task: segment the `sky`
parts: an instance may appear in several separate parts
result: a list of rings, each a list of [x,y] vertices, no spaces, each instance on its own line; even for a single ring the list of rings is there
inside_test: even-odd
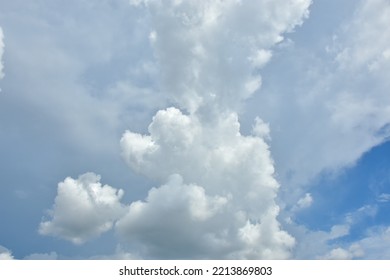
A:
[[[239,1],[152,0],[48,1],[0,0],[0,259],[390,259],[390,79],[390,3],[386,0],[275,0]]]

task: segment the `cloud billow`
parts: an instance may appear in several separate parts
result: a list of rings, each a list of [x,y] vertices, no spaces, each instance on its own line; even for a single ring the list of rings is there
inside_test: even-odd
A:
[[[171,98],[174,106],[157,111],[148,129],[149,134],[141,134],[130,131],[124,133],[120,143],[124,159],[134,171],[160,182],[160,186],[150,189],[146,198],[126,205],[120,203],[122,192],[100,184],[96,174],[84,174],[77,180],[70,178],[59,184],[57,197],[48,221],[42,221],[39,233],[61,237],[76,243],[82,243],[110,229],[115,221],[115,228],[121,241],[140,251],[133,254],[146,258],[185,258],[280,259],[289,258],[295,239],[282,229],[278,220],[279,208],[276,202],[279,184],[275,178],[274,165],[268,143],[270,128],[262,119],[256,118],[251,135],[241,135],[238,114],[242,103],[261,87],[260,69],[271,59],[273,46],[283,40],[283,34],[292,30],[306,18],[311,1],[250,1],[168,1],[133,1],[142,12],[149,13],[152,22],[156,23],[149,37],[159,64],[162,90]]]
[[[111,229],[113,222],[123,214],[123,206],[119,203],[123,195],[123,190],[118,190],[106,185],[101,186],[100,177],[93,173],[87,173],[82,175],[76,180],[68,177],[62,182],[58,184],[57,196],[54,203],[53,208],[49,213],[51,219],[42,221],[39,228],[39,234],[57,236],[78,244],[84,243],[85,241]]]
[[[201,123],[195,115],[183,115],[178,109],[170,108],[157,113],[149,127],[150,136],[141,136],[127,131],[121,141],[124,157],[133,169],[152,178],[168,182],[156,189],[151,190],[146,200],[132,203],[126,216],[117,223],[118,232],[127,241],[139,240],[150,255],[165,258],[170,257],[179,258],[183,257],[214,258],[287,258],[289,250],[294,243],[294,239],[281,229],[277,221],[278,207],[274,201],[279,185],[273,176],[274,170],[268,146],[262,138],[254,135],[244,136],[240,134],[237,115],[233,113],[211,123]],[[181,247],[180,252],[171,249]],[[151,237],[145,241],[145,236]]]
[[[148,128],[149,136],[127,131],[121,139],[122,154],[132,169],[148,177],[161,181],[163,186],[150,190],[146,201],[136,201],[131,204],[127,214],[117,222],[116,228],[122,239],[130,243],[137,243],[146,256],[166,258],[288,258],[295,239],[282,229],[277,219],[279,208],[275,201],[279,185],[274,176],[274,168],[268,144],[269,128],[261,119],[257,119],[251,136],[241,135],[237,112],[240,108],[240,104],[261,87],[261,77],[253,71],[259,70],[271,57],[270,47],[283,40],[282,34],[291,30],[307,16],[310,1],[275,1],[271,3],[228,2],[202,1],[172,2],[167,6],[157,1],[145,1],[142,6],[149,10],[154,21],[159,23],[153,32],[152,43],[162,71],[163,87],[177,105],[157,112]],[[198,212],[194,212],[194,204],[198,205]]]

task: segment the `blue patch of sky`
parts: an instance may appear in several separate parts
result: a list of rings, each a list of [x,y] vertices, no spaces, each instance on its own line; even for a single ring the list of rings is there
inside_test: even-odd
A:
[[[350,234],[343,239],[351,241],[363,237],[368,229],[373,226],[386,226],[390,225],[390,217],[388,214],[390,210],[390,198],[386,195],[390,193],[390,140],[366,153],[353,167],[347,168],[341,171],[337,175],[323,174],[318,179],[312,186],[312,195],[314,199],[314,203],[310,208],[299,213],[296,218],[297,222],[305,225],[312,229],[319,230],[329,230],[332,225],[344,223],[348,214],[356,215],[356,220],[352,225]],[[363,207],[371,209],[373,214],[364,214],[358,210]]]

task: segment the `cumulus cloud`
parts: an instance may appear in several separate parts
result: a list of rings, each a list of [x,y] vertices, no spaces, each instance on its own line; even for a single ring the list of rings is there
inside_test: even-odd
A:
[[[213,224],[220,223],[221,212],[225,212],[224,208],[228,205],[229,197],[214,196],[212,197],[206,195],[204,188],[193,184],[189,185],[184,184],[181,176],[176,174],[171,176],[166,184],[158,188],[151,188],[145,201],[138,201],[134,202],[130,205],[128,213],[117,223],[118,232],[129,242],[138,242],[146,244],[144,249],[149,256],[178,258],[176,257],[193,257],[199,254],[210,253],[210,248],[218,247],[215,243],[224,241],[223,238],[219,238],[213,235],[218,235]],[[219,234],[222,234],[223,227],[221,228]],[[231,245],[225,244],[226,247]]]
[[[82,175],[77,179],[67,178],[62,182],[58,184],[57,195],[52,209],[49,213],[50,219],[41,222],[39,229],[39,233],[45,235],[51,235],[66,239],[76,244],[81,244],[90,238],[95,237],[109,230],[112,226],[114,221],[123,214],[123,208],[119,201],[123,195],[123,190],[118,190],[106,185],[100,184],[100,177],[93,173],[87,173]]]
[[[290,31],[297,25],[301,24],[303,20],[308,14],[309,0],[298,1],[294,0],[282,1],[260,1],[256,2],[240,1],[170,1],[147,1],[134,1],[137,6],[142,2],[144,7],[150,11],[153,21],[157,23],[152,34],[156,56],[160,62],[164,87],[167,93],[177,102],[180,107],[192,112],[196,111],[200,107],[205,107],[209,110],[214,110],[221,106],[225,108],[236,109],[239,103],[253,94],[258,88],[260,79],[253,75],[253,67],[260,68],[266,64],[272,55],[271,46],[283,40],[283,33]]]
[[[291,31],[307,17],[310,0],[264,1],[171,1],[131,0],[131,4],[138,6],[140,14],[148,15],[142,21],[133,21],[145,36],[145,41],[152,46],[157,62],[137,61],[130,74],[131,81],[116,81],[107,92],[120,103],[129,104],[131,100],[142,105],[154,103],[153,92],[161,90],[172,99],[172,107],[157,111],[146,133],[125,132],[120,142],[123,156],[131,169],[157,182],[144,199],[125,206],[119,203],[123,193],[108,186],[102,186],[97,175],[86,174],[77,179],[68,178],[59,185],[57,198],[48,219],[41,223],[39,233],[61,237],[79,244],[110,229],[115,222],[118,235],[140,254],[119,252],[118,256],[131,257],[194,258],[288,258],[293,250],[296,257],[355,258],[361,256],[363,247],[374,252],[387,236],[387,230],[375,230],[355,246],[328,245],[334,241],[349,234],[351,225],[357,221],[362,213],[374,216],[376,207],[365,207],[347,216],[345,223],[331,227],[328,231],[312,231],[299,226],[287,230],[278,223],[279,207],[275,200],[280,193],[275,173],[275,157],[278,177],[284,183],[282,200],[292,212],[309,207],[314,200],[304,185],[323,171],[336,170],[352,164],[365,152],[389,137],[390,116],[387,74],[390,68],[389,34],[387,30],[390,4],[384,0],[361,1],[353,17],[335,37],[324,59],[312,54],[298,55],[282,66],[290,77],[283,76],[279,70],[273,76],[282,78],[267,83],[286,86],[280,90],[266,87],[265,65],[281,56],[280,49],[287,53],[296,47],[293,43],[281,44],[284,34]],[[91,135],[87,125],[80,125],[79,113],[92,106],[91,112],[104,112],[101,117],[85,121],[101,127],[101,121],[116,118],[106,112],[126,111],[127,107],[109,105],[110,110],[99,110],[108,104],[89,97],[83,99],[75,114],[66,114],[75,135]],[[55,60],[76,75],[61,75],[72,81],[82,72],[88,72],[86,68],[93,56],[103,54],[99,63],[110,66],[110,42],[117,42],[116,37],[103,38],[101,47],[80,66],[77,59],[69,59],[68,51],[58,50]],[[251,133],[242,134],[239,120],[241,104],[261,88],[265,91],[255,100],[257,117]],[[65,92],[86,94],[82,88],[61,86]],[[73,96],[61,94],[68,104],[74,104]],[[388,202],[388,194],[381,194],[377,201]],[[85,142],[89,144],[97,137],[89,136]],[[48,91],[53,92],[57,85],[56,80]],[[47,48],[39,46],[44,57]],[[294,68],[304,62],[303,70]],[[272,157],[269,149],[272,135]],[[156,25],[144,24],[148,19]],[[4,50],[0,39],[0,54]],[[50,73],[51,69],[35,73]],[[18,59],[25,61],[29,54]],[[41,103],[46,105],[47,95]],[[152,90],[146,87],[150,82]]]
[[[240,103],[252,95],[261,85],[261,77],[253,71],[262,68],[272,56],[271,46],[283,40],[283,33],[290,31],[307,16],[310,1],[237,2],[193,1],[163,3],[159,1],[143,1],[143,7],[149,10],[154,21],[159,23],[153,29],[153,46],[162,71],[162,84],[179,108],[171,107],[157,112],[145,135],[127,131],[121,139],[122,155],[133,170],[163,183],[160,187],[150,190],[146,200],[131,203],[127,214],[117,224],[117,230],[125,241],[138,244],[146,255],[168,258],[287,258],[295,240],[281,228],[277,218],[279,209],[275,201],[279,185],[274,176],[274,168],[268,144],[270,129],[267,123],[257,117],[251,136],[242,136],[237,112]]]
[[[14,259],[14,258],[11,251],[4,247],[0,245],[0,260],[10,260]]]
[[[162,187],[151,189],[145,202],[138,201],[131,204],[128,214],[117,223],[117,228],[121,236],[128,241],[139,240],[148,254],[165,258],[173,257],[226,258],[287,258],[294,243],[294,239],[281,229],[276,217],[279,211],[274,200],[279,186],[273,175],[274,169],[268,146],[260,136],[244,136],[240,134],[237,114],[231,113],[203,124],[197,115],[185,115],[177,108],[168,108],[157,113],[149,127],[150,135],[141,135],[127,131],[120,142],[125,159],[133,169],[147,176],[161,181],[168,180]],[[264,125],[259,119],[257,123]]]
[[[271,258],[276,259],[289,258],[295,239],[283,230],[278,220],[279,208],[275,200],[279,188],[268,143],[270,139],[270,126],[260,118],[256,118],[252,131],[248,136],[241,133],[238,112],[242,103],[261,87],[262,78],[258,71],[271,59],[273,46],[282,41],[285,33],[291,31],[307,17],[311,0],[249,1],[146,1],[131,1],[151,17],[151,22],[156,23],[145,36],[152,46],[159,65],[162,90],[171,97],[174,106],[157,111],[145,134],[126,131],[120,142],[123,157],[133,170],[158,182],[160,186],[150,189],[145,199],[130,203],[124,215],[119,201],[122,193],[107,186],[110,199],[108,205],[98,201],[92,194],[103,189],[94,174],[83,175],[77,180],[69,178],[59,185],[58,195],[51,214],[52,219],[41,223],[40,232],[65,238],[75,243],[80,243],[109,229],[113,221],[117,219],[115,228],[121,239],[145,258],[229,258],[238,259]],[[75,217],[75,204],[81,210],[76,212],[85,214]]]

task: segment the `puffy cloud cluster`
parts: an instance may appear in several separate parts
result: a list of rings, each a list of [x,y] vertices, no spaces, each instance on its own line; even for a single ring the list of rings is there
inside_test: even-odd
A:
[[[268,124],[257,118],[251,135],[245,136],[241,134],[237,111],[241,103],[261,87],[261,78],[258,72],[272,57],[271,47],[283,40],[283,34],[293,30],[308,14],[310,0],[266,1],[147,1],[131,1],[149,12],[152,22],[156,23],[148,37],[160,66],[162,87],[172,98],[178,108],[172,107],[157,112],[148,128],[147,135],[126,131],[121,140],[122,154],[129,166],[137,172],[160,182],[161,186],[149,190],[146,199],[131,203],[123,214],[119,201],[121,193],[107,186],[102,187],[94,174],[83,175],[77,181],[69,178],[59,185],[58,193],[52,214],[52,221],[41,222],[40,233],[60,236],[76,243],[80,243],[109,229],[114,219],[118,219],[115,227],[121,238],[144,257],[165,258],[288,258],[295,239],[282,229],[277,219],[279,208],[275,201],[279,185],[274,176],[274,168],[268,144],[270,130]]]
[[[124,156],[131,167],[146,176],[162,181],[168,180],[163,186],[150,190],[146,200],[132,203],[126,216],[117,223],[117,228],[121,236],[129,242],[139,241],[145,254],[165,258],[285,258],[289,256],[289,252],[294,243],[294,239],[281,229],[276,217],[279,211],[274,200],[279,186],[274,177],[274,169],[268,146],[262,138],[257,136],[244,136],[240,134],[237,115],[233,113],[214,120],[210,123],[202,123],[196,115],[184,115],[179,109],[169,108],[157,113],[149,127],[150,135],[140,135],[127,131],[121,141]],[[265,124],[257,122],[260,126]]]
[[[87,173],[82,175],[76,180],[69,177],[62,182],[58,184],[57,196],[52,210],[49,212],[50,220],[42,221],[39,228],[39,232],[44,235],[51,235],[60,237],[68,240],[76,244],[81,244],[90,238],[95,237],[109,230],[112,226],[114,221],[123,214],[124,209],[120,202],[124,191],[115,189],[107,185],[101,185],[100,181],[100,177],[92,173]]]
[[[242,101],[251,96],[261,85],[261,78],[257,71],[266,64],[272,55],[270,48],[283,40],[283,33],[290,31],[307,16],[310,1],[265,1],[253,2],[231,1],[172,1],[167,5],[159,1],[143,1],[144,6],[149,10],[153,21],[157,23],[150,37],[161,66],[163,87],[172,97],[180,109],[173,107],[158,111],[148,128],[149,136],[128,131],[124,134],[121,143],[124,158],[132,169],[146,176],[166,183],[159,188],[150,190],[146,200],[132,203],[126,216],[116,224],[121,237],[131,243],[137,241],[145,255],[169,258],[287,258],[295,240],[281,228],[277,219],[279,209],[275,201],[279,185],[275,179],[273,163],[266,140],[270,140],[268,124],[257,118],[251,135],[243,136],[240,132],[240,125],[236,111]]]

